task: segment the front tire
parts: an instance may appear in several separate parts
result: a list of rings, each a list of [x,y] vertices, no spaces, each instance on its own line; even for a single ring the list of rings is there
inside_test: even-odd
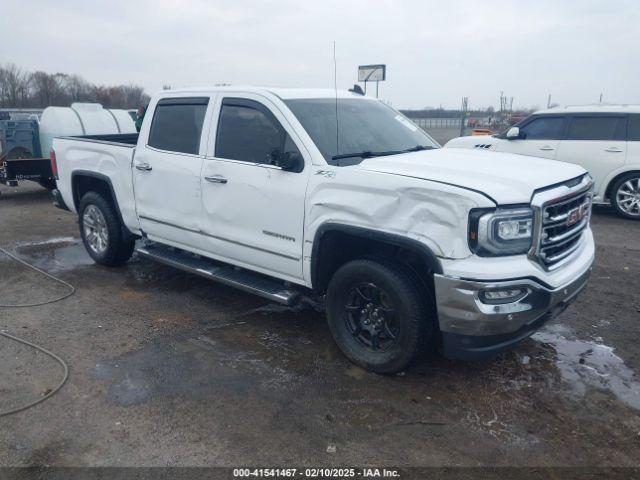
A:
[[[97,192],[88,192],[82,197],[79,208],[79,221],[81,237],[88,253],[96,263],[107,266],[115,266],[123,264],[131,257],[135,244],[135,239],[125,235],[115,210],[110,202]]]
[[[335,273],[328,287],[326,302],[328,324],[334,339],[341,350],[352,362],[376,373],[389,374],[401,371],[427,350],[435,346],[435,314],[429,297],[408,272],[400,266],[380,260],[362,259],[346,263]]]
[[[629,219],[640,220],[640,173],[632,173],[619,179],[612,187],[610,196],[612,206],[619,215]]]

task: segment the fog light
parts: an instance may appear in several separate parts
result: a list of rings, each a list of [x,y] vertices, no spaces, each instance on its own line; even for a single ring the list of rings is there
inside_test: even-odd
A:
[[[481,291],[479,296],[482,302],[488,304],[498,304],[511,303],[521,299],[528,293],[528,288],[513,288],[511,289],[489,290]]]

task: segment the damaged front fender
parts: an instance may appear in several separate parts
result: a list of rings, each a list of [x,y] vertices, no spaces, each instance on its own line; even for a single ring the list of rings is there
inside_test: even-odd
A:
[[[427,247],[436,257],[454,259],[466,258],[471,255],[467,240],[468,213],[472,208],[495,207],[494,203],[480,193],[451,185],[420,179],[361,170],[356,167],[344,167],[337,170],[333,177],[315,175],[311,177],[308,190],[305,226],[305,267],[309,276],[313,244],[319,229],[326,224],[338,224],[377,231],[414,240]]]

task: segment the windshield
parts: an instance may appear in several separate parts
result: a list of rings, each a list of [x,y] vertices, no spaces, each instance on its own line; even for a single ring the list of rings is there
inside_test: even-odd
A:
[[[338,99],[338,137],[336,142],[336,98],[321,98],[319,99],[297,99],[285,100],[286,104],[303,126],[328,163],[334,165],[349,165],[359,163],[365,158],[379,154],[387,155],[401,152],[431,148],[438,148],[438,144],[422,130],[397,111],[381,102],[368,99]]]

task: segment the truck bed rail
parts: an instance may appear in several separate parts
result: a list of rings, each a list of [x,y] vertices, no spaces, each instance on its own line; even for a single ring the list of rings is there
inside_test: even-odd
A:
[[[139,134],[137,133],[128,133],[126,134],[110,134],[88,135],[72,136],[58,137],[82,141],[95,142],[120,145],[131,147],[135,147],[137,143]]]

